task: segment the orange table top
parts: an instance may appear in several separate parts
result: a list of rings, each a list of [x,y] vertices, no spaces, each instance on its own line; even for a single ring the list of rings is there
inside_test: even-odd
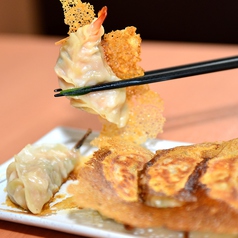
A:
[[[0,141],[0,164],[6,161],[21,150],[27,143],[32,143],[57,126],[64,126],[82,129],[92,128],[94,130],[100,130],[100,124],[97,117],[71,107],[67,98],[55,98],[53,90],[58,87],[58,82],[54,71],[54,67],[58,54],[59,47],[53,44],[60,39],[40,36],[16,35],[0,35],[1,90],[0,97],[1,105],[0,130],[2,137]],[[191,77],[152,84],[151,88],[159,93],[164,100],[166,121],[163,134],[159,134],[157,138],[169,140],[195,143],[208,141],[227,140],[238,137],[238,128],[236,124],[238,120],[238,69]],[[238,45],[230,45],[200,44],[168,42],[154,42],[144,41],[142,45],[142,66],[146,71],[161,68],[219,58],[238,55]],[[9,237],[13,236],[17,238],[36,237],[63,237],[74,236],[54,231],[1,221],[0,226],[1,237]]]

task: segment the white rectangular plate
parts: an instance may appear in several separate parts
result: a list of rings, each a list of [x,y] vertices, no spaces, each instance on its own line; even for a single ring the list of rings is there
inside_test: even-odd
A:
[[[142,229],[126,230],[124,226],[110,220],[104,219],[96,212],[91,210],[77,209],[63,210],[49,216],[34,216],[28,213],[24,213],[20,210],[7,206],[6,201],[7,194],[5,190],[6,186],[6,168],[13,160],[13,158],[0,166],[0,219],[13,222],[29,225],[60,231],[73,234],[95,237],[127,238],[138,237],[169,237],[173,238],[178,237],[182,237],[182,233],[178,232],[170,231],[161,228],[151,229]],[[47,143],[61,143],[65,144],[71,148],[85,133],[85,131],[71,128],[57,127],[36,142],[36,144]],[[186,145],[189,143],[185,143],[163,140],[150,140],[144,145],[154,152],[159,149],[166,149],[181,145]],[[98,134],[94,132],[87,139],[81,148],[81,153],[85,155],[90,154],[95,148],[90,147],[90,141]],[[60,189],[59,193],[66,193],[67,182]]]

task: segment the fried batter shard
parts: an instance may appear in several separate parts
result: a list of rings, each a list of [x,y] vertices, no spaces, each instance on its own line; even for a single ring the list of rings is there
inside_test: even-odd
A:
[[[218,153],[221,149],[219,144],[215,144],[205,143],[206,144],[201,144],[189,146],[182,146],[162,151],[158,151],[154,158],[146,164],[144,169],[141,173],[140,176],[141,196],[143,200],[147,205],[157,207],[174,207],[183,205],[186,202],[193,202],[197,199],[194,195],[198,186],[198,180],[201,175],[206,172],[206,163],[212,156],[214,154]]]
[[[207,190],[207,194],[212,198],[221,200],[225,202],[236,209],[238,209],[238,138],[224,143],[224,147],[222,151],[216,156],[208,162],[207,167],[207,172],[200,178],[200,182],[206,186]]]

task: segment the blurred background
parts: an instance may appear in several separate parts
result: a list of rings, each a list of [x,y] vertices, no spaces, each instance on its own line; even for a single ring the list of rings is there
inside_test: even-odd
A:
[[[106,33],[112,30],[122,29],[127,26],[132,25],[137,27],[137,31],[141,36],[143,40],[175,41],[192,42],[217,43],[238,44],[238,0],[148,0],[144,1],[132,0],[124,1],[102,0],[89,0],[94,7],[97,13],[104,5],[108,6],[108,16],[104,24]],[[5,33],[34,34],[53,36],[63,36],[67,35],[68,27],[64,23],[63,11],[59,0],[1,0],[1,5],[0,12],[1,16],[0,27],[0,34]]]

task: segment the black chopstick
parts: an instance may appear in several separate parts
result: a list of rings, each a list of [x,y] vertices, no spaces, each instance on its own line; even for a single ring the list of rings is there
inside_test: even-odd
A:
[[[201,62],[184,65],[167,68],[149,71],[144,73],[146,75],[136,78],[123,80],[89,86],[85,87],[68,89],[66,90],[57,89],[53,91],[58,93],[54,95],[55,97],[66,96],[79,96],[87,94],[91,92],[128,87],[129,86],[134,86],[153,83],[165,81],[192,76],[232,69],[238,68],[238,56],[229,57]]]

